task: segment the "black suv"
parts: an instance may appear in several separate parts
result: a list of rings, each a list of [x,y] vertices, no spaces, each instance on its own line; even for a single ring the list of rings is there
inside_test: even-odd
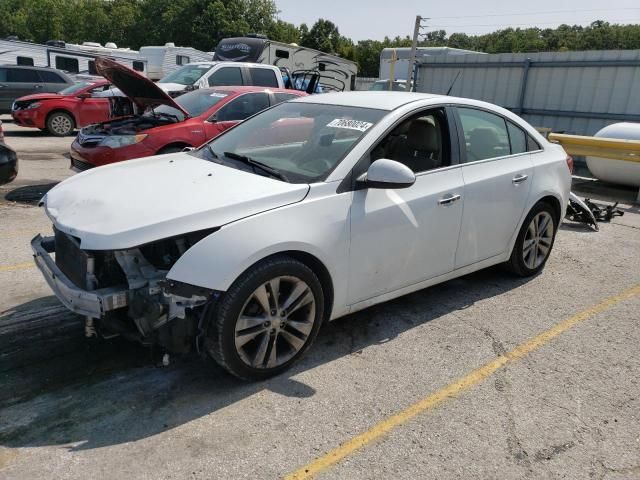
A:
[[[71,78],[61,71],[46,67],[7,65],[0,65],[0,113],[10,113],[12,104],[16,98],[35,93],[49,93],[59,91],[75,83]]]

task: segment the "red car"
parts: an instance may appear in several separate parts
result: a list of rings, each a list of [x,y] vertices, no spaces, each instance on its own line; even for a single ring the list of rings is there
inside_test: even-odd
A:
[[[79,82],[56,93],[45,93],[29,95],[17,99],[13,104],[11,113],[16,125],[40,129],[56,136],[65,136],[71,134],[75,129],[91,124],[105,121],[110,118],[110,105],[108,97],[111,93],[111,84],[105,80]]]
[[[275,104],[301,96],[306,96],[304,92],[283,89],[248,86],[207,88],[192,91],[173,99],[152,82],[131,69],[108,59],[100,58],[96,62],[99,73],[109,80],[125,94],[142,114],[131,115],[83,128],[70,147],[71,168],[77,171],[120,161],[160,154],[178,152],[187,147],[197,147],[250,116]],[[112,97],[112,108],[116,107],[117,99]]]

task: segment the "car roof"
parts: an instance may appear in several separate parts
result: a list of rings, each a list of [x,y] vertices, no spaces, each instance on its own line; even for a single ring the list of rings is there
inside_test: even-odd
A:
[[[272,65],[259,63],[242,62],[230,61],[203,61],[199,62],[191,62],[182,66],[203,66],[212,67],[219,64],[225,64],[232,65],[253,67],[266,68],[270,69],[279,68]]]
[[[309,96],[294,100],[295,102],[299,102],[370,108],[390,111],[412,102],[428,99],[447,98],[452,98],[440,95],[421,93],[408,92],[362,91],[353,91],[351,92],[343,92],[319,94]]]
[[[298,90],[259,86],[219,86],[215,87],[201,88],[195,91],[203,91],[222,92],[230,94],[241,93],[268,92],[281,93],[286,93],[301,96],[306,96],[306,93]]]

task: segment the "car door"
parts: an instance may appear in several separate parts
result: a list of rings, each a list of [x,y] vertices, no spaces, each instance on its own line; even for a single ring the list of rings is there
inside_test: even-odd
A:
[[[456,255],[456,269],[502,254],[506,251],[524,213],[532,181],[533,168],[530,156],[526,151],[525,135],[521,129],[500,115],[481,109],[470,107],[456,107],[457,114],[463,163],[462,170],[465,187],[465,206],[462,222],[462,227]]]
[[[25,68],[6,67],[2,69],[4,72],[4,81],[0,76],[0,88],[2,91],[2,110],[10,110],[14,100],[20,97],[34,93],[41,93],[43,85],[36,70]]]
[[[349,303],[353,304],[451,272],[453,268],[463,209],[465,204],[463,179],[458,160],[458,144],[452,141],[451,133],[455,128],[445,108],[425,110],[400,123],[372,150],[366,164],[381,158],[396,160],[410,167],[416,175],[416,182],[407,189],[367,189],[354,191],[350,214],[351,240],[349,264]]]
[[[96,87],[86,92],[90,97],[81,96],[77,101],[77,105],[75,113],[77,123],[80,127],[109,120],[110,116],[110,107],[109,98],[112,86],[107,84]]]
[[[231,127],[243,120],[269,107],[269,95],[265,92],[257,92],[255,93],[249,93],[240,95],[222,106],[205,124],[205,129],[207,133],[207,138],[212,138],[218,134]]]

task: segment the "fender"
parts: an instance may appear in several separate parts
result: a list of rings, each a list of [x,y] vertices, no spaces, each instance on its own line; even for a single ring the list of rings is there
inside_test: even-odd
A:
[[[224,225],[221,229],[211,234],[186,251],[178,260],[169,272],[167,278],[189,284],[223,292],[246,270],[264,258],[281,252],[300,251],[316,257],[327,269],[332,279],[334,294],[334,304],[331,319],[346,313],[346,301],[348,270],[349,238],[349,215],[352,196],[351,191],[336,195],[336,183],[312,185],[309,195],[301,202],[271,210]]]

